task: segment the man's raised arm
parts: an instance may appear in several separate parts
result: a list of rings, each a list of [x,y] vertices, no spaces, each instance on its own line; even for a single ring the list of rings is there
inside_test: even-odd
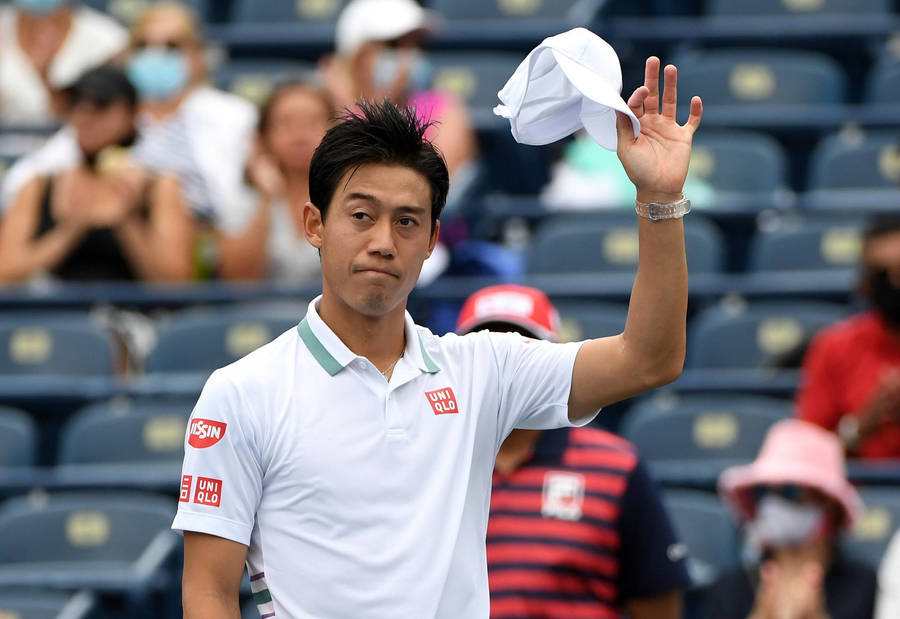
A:
[[[683,223],[680,218],[654,221],[639,215],[639,265],[631,296],[625,330],[621,335],[585,342],[577,355],[569,401],[569,417],[576,419],[607,405],[675,380],[681,374],[685,353],[687,296],[688,292]],[[660,60],[651,56],[646,62],[645,81],[629,98],[628,106],[641,121],[640,135],[634,140],[630,122],[624,115],[617,113],[618,156],[636,189],[638,203],[673,204],[681,200],[691,152],[692,136],[699,126],[702,114],[702,104],[699,97],[692,98],[688,122],[682,126],[676,122],[677,92],[677,69],[671,65],[665,67],[665,87],[660,101],[659,84]]]

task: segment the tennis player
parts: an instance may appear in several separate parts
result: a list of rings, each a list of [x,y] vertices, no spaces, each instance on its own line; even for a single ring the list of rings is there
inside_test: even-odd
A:
[[[618,118],[618,154],[637,191],[640,259],[625,330],[619,336],[568,344],[531,341],[514,334],[477,333],[439,337],[416,325],[406,311],[406,300],[437,240],[440,214],[448,189],[448,173],[441,156],[424,137],[425,127],[412,111],[387,104],[365,104],[327,132],[310,163],[310,201],[302,212],[307,240],[321,251],[323,290],[297,328],[210,376],[192,415],[186,439],[180,501],[173,528],[185,534],[183,601],[186,619],[239,618],[239,588],[245,564],[262,618],[402,618],[483,619],[490,615],[485,542],[494,458],[505,437],[516,427],[538,429],[587,424],[601,407],[676,379],[684,359],[687,283],[682,216],[687,209],[682,194],[694,134],[702,114],[700,98],[694,98],[686,125],[676,123],[676,68],[665,67],[665,91],[659,95],[659,59],[649,58],[644,83],[627,102],[641,121],[641,134],[634,140],[629,120]]]

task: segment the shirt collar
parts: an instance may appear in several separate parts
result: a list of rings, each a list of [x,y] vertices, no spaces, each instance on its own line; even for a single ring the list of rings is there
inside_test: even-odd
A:
[[[306,316],[299,324],[297,328],[299,336],[315,359],[329,375],[334,376],[359,356],[352,352],[327,325],[318,314],[317,307],[321,299],[321,294],[310,302]],[[437,373],[440,369],[427,352],[418,329],[409,313],[405,312],[404,318],[405,326],[406,345],[404,356],[415,364],[422,372]]]

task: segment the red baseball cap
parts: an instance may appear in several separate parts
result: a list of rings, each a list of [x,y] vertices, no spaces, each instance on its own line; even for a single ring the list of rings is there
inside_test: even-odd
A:
[[[560,322],[558,313],[545,293],[535,288],[517,285],[499,285],[484,288],[471,295],[465,302],[458,318],[456,333],[464,334],[475,330],[480,326],[490,323],[506,323],[520,327],[540,338],[555,342],[559,340]]]

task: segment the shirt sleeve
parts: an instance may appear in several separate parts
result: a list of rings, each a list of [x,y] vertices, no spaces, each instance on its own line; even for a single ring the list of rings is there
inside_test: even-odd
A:
[[[172,528],[178,531],[195,531],[214,535],[249,545],[257,507],[261,496],[263,472],[258,444],[259,434],[254,427],[251,410],[240,396],[236,387],[221,371],[217,371],[208,380],[190,418],[184,444],[185,453],[178,507]]]
[[[686,553],[676,537],[673,527],[660,500],[658,488],[650,476],[644,463],[639,459],[629,477],[626,489],[622,499],[619,526],[621,544],[619,582],[620,594],[624,600],[655,596],[676,589],[687,590],[691,585],[685,562]]]
[[[838,387],[838,383],[831,377],[829,348],[827,344],[827,340],[820,335],[813,339],[804,360],[800,387],[798,391],[796,406],[796,415],[800,419],[817,424],[829,430],[834,430],[844,412],[840,410],[839,399],[833,391]]]
[[[900,616],[900,528],[892,537],[892,539],[880,566],[878,574],[878,589],[875,619],[895,619]]]
[[[597,413],[583,417],[573,424],[568,417],[568,400],[571,389],[574,364],[581,342],[559,344],[527,338],[513,333],[489,333],[499,367],[500,402],[499,421],[503,438],[515,428],[532,429],[550,429],[574,425],[580,426],[589,423]]]

